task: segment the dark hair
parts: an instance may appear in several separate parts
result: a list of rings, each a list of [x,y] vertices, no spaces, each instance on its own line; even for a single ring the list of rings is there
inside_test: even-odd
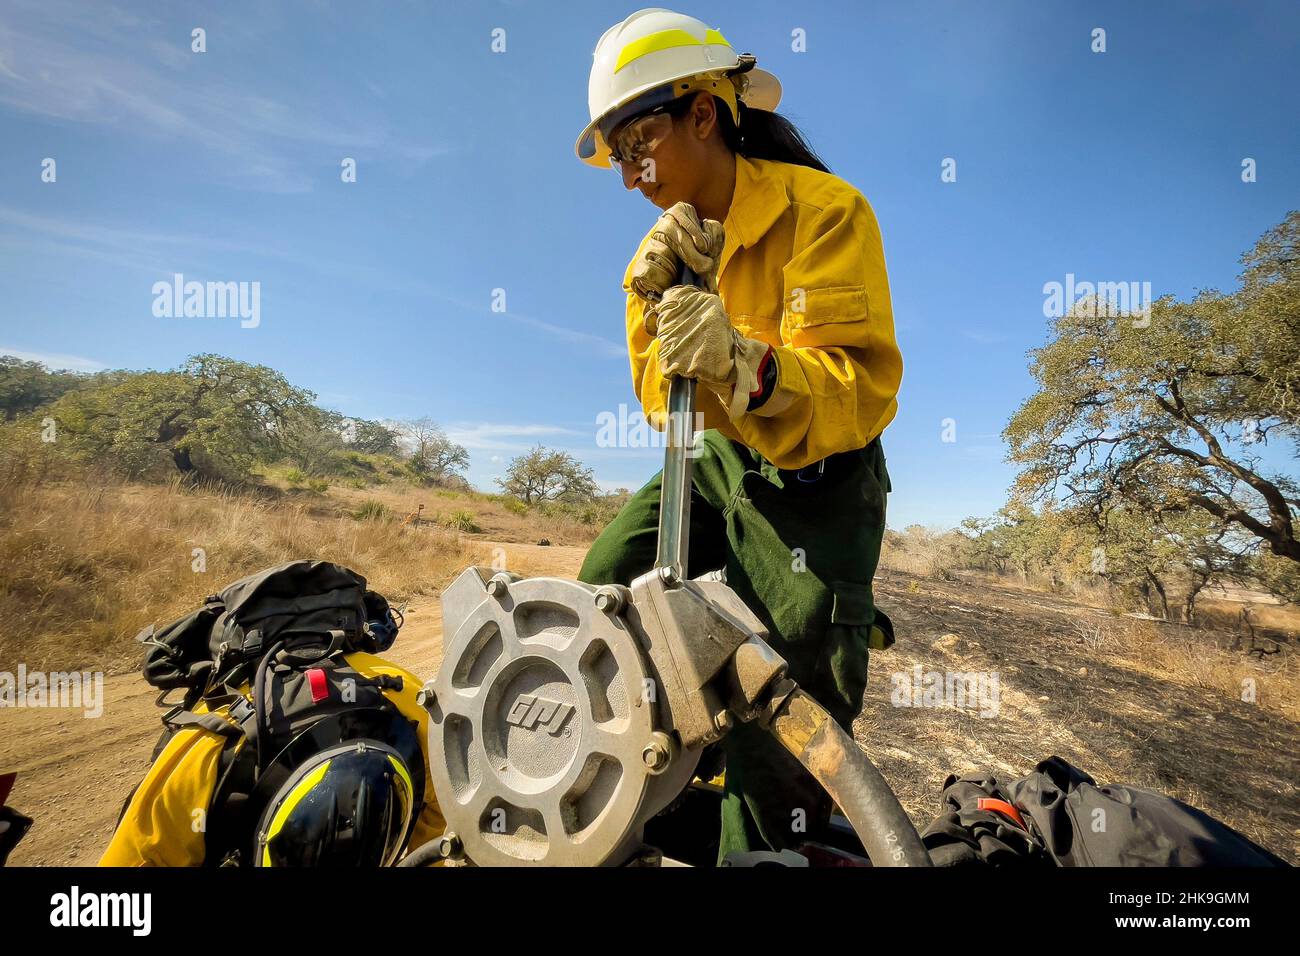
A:
[[[774,112],[748,107],[742,101],[738,101],[738,125],[733,121],[728,105],[718,97],[714,97],[719,124],[725,144],[734,152],[751,159],[774,160],[808,167],[829,173],[829,169],[817,155],[799,130],[785,117]]]

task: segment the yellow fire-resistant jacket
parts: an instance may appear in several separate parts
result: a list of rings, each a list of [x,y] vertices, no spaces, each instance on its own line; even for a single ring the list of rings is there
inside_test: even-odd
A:
[[[736,156],[736,186],[725,225],[726,237],[719,273],[719,294],[735,328],[743,335],[771,345],[779,368],[777,389],[763,405],[731,422],[723,401],[709,389],[699,388],[697,403],[705,428],[714,428],[751,448],[782,469],[801,468],[834,453],[861,448],[878,436],[895,416],[903,363],[895,337],[888,281],[879,229],[873,210],[859,191],[838,177],[802,166]],[[643,301],[631,291],[632,258],[625,276],[627,330],[634,388],[648,420],[657,423],[667,407],[668,385],[659,368],[658,343],[645,329]]]
[[[204,828],[197,823],[206,817],[217,782],[218,764],[225,737],[200,728],[189,727],[178,730],[152,765],[132,798],[100,862],[99,866],[199,866],[205,862]],[[347,663],[368,679],[381,675],[402,677],[403,686],[400,691],[387,689],[382,692],[408,720],[417,721],[419,738],[426,762],[425,804],[407,847],[413,849],[440,835],[445,828],[427,768],[427,713],[414,699],[422,683],[410,673],[375,656],[362,653],[346,654]],[[203,712],[201,704],[194,711]]]

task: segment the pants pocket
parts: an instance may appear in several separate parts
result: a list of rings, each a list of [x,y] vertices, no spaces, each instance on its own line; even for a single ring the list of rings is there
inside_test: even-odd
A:
[[[869,650],[871,646],[873,609],[870,586],[859,582],[835,581],[831,583],[832,606],[831,618],[824,635],[815,687],[809,689],[843,727],[851,728],[853,719],[860,711],[867,681]]]
[[[873,649],[887,649],[895,643],[895,636],[894,627],[889,617],[877,606],[874,610],[874,617],[871,629],[871,637],[868,645]]]
[[[886,614],[875,606],[871,585],[854,582],[836,581],[832,583],[834,601],[831,620],[833,624],[840,624],[859,629],[868,648],[882,651],[895,643],[893,624]]]

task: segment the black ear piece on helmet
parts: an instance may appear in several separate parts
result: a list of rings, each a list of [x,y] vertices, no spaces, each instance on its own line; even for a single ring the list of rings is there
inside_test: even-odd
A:
[[[367,590],[364,597],[366,620],[363,625],[359,650],[371,653],[381,653],[387,650],[393,645],[404,619],[400,610],[392,608],[381,594],[371,590]]]

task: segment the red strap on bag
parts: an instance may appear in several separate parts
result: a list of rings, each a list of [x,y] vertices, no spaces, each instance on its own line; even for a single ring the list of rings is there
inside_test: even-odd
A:
[[[977,810],[990,810],[1006,816],[1022,829],[1028,831],[1028,828],[1016,807],[1011,803],[995,798],[978,798],[977,803]]]
[[[321,668],[312,668],[305,671],[309,683],[313,704],[329,698],[329,688],[325,673]]]

